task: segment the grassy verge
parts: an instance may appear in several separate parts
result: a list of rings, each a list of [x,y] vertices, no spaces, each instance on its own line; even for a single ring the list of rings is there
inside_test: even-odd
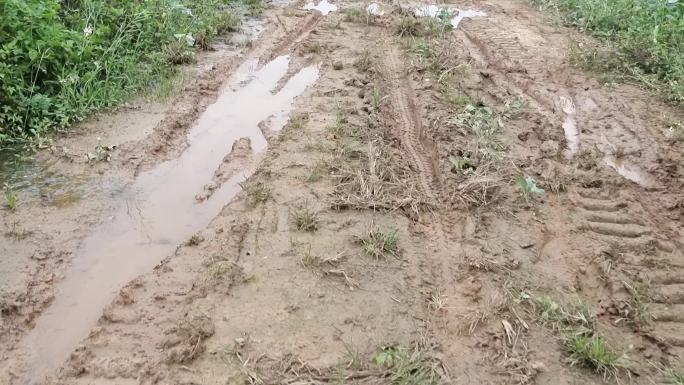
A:
[[[650,89],[656,90],[662,93],[666,100],[684,106],[684,2],[675,0],[530,0],[535,4],[556,14],[567,25],[574,26],[599,38],[607,44],[601,48],[576,47],[572,51],[572,58],[583,67],[610,75],[612,79],[636,81]]]
[[[208,48],[213,37],[238,27],[239,18],[232,12],[238,0],[152,0],[146,1],[124,0],[8,0],[0,3],[0,145],[18,141],[38,140],[50,130],[62,130],[96,110],[112,107],[144,90],[163,88],[166,79],[174,74],[173,65],[194,61],[195,50]],[[260,4],[250,0],[247,6],[257,10]]]

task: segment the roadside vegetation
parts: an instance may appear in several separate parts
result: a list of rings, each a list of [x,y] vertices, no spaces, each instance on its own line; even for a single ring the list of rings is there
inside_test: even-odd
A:
[[[684,2],[676,0],[531,0],[537,5],[556,13],[566,25],[574,26],[599,38],[607,44],[602,48],[578,46],[572,49],[572,57],[582,67],[608,74],[615,80],[629,80],[636,81],[648,88],[660,91],[668,101],[683,105],[684,101]]]
[[[234,11],[240,1],[254,12],[260,9],[259,0],[162,0],[144,1],[122,0],[111,1],[101,0],[6,0],[0,6],[0,147],[11,142],[41,142],[47,132],[65,129],[94,111],[113,107],[141,92],[163,91],[175,74],[174,65],[193,62],[196,50],[209,48],[210,43],[217,35],[233,30],[238,26],[239,18]]]

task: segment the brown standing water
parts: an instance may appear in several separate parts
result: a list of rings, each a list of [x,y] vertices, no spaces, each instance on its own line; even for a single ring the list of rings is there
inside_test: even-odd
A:
[[[51,370],[58,366],[87,334],[120,288],[140,274],[148,271],[177,247],[184,240],[207,225],[240,190],[239,184],[254,172],[256,165],[254,161],[217,188],[207,200],[199,201],[195,198],[210,181],[237,139],[249,138],[254,153],[262,152],[267,146],[267,141],[259,127],[260,122],[268,121],[270,130],[278,131],[285,124],[294,99],[317,80],[318,66],[306,67],[290,78],[282,89],[274,93],[279,81],[288,72],[289,56],[281,56],[259,68],[257,60],[248,60],[236,71],[227,88],[214,104],[208,107],[188,135],[188,147],[180,156],[141,174],[130,188],[122,194],[119,209],[84,240],[63,281],[59,284],[54,302],[38,319],[34,328],[21,343],[21,350],[26,355],[25,370],[21,384],[40,383]]]

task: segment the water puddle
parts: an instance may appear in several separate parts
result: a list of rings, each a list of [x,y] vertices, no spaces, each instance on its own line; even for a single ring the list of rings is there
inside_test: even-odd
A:
[[[578,152],[580,144],[580,135],[576,119],[576,109],[572,99],[564,96],[560,96],[560,103],[562,111],[565,113],[565,117],[563,121],[562,126],[566,140],[568,153],[568,157],[570,158]]]
[[[257,60],[248,61],[241,66],[231,80],[230,85],[212,105],[208,107],[188,134],[188,147],[180,156],[141,174],[125,192],[119,210],[84,240],[63,280],[58,286],[54,302],[38,319],[34,328],[22,343],[22,347],[29,356],[24,384],[39,382],[66,359],[75,346],[86,336],[100,316],[105,306],[111,302],[120,288],[139,275],[149,271],[165,257],[172,254],[178,244],[205,227],[240,190],[239,184],[255,171],[255,161],[230,176],[205,200],[197,201],[196,196],[215,177],[215,173],[237,140],[247,137],[254,153],[262,152],[267,146],[267,142],[259,127],[261,121],[268,121],[271,130],[278,131],[286,122],[295,98],[316,81],[319,71],[317,66],[306,67],[290,78],[279,91],[272,93],[279,81],[287,73],[290,57],[280,56],[259,69]]]
[[[319,12],[325,16],[332,12],[336,11],[338,8],[337,6],[331,3],[326,0],[322,0],[315,4],[313,0],[306,4],[303,9],[306,10],[315,10]]]
[[[366,9],[366,13],[369,15],[376,16],[383,16],[385,13],[380,4],[376,3],[372,3],[368,5]]]
[[[488,15],[486,13],[478,10],[466,10],[446,8],[435,5],[421,5],[416,7],[412,7],[414,15],[418,17],[426,17],[446,19],[448,18],[451,20],[451,24],[454,29],[457,29],[460,22],[467,18],[484,17]]]
[[[615,158],[614,156],[606,156],[604,159],[605,163],[623,177],[644,187],[653,187],[657,184],[654,178],[639,167],[624,160]]]

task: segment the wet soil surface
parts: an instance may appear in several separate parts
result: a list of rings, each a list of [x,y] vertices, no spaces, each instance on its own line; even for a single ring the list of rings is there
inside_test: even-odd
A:
[[[481,0],[434,5],[313,1],[269,6],[251,30],[251,44],[224,44],[200,59],[173,100],[164,104],[141,102],[93,119],[10,172],[0,170],[16,189],[20,204],[15,211],[2,210],[0,242],[0,384],[405,384],[509,384],[668,383],[684,363],[683,146],[668,128],[683,118],[681,111],[630,85],[605,85],[571,65],[567,54],[573,41],[587,38],[549,22],[525,1]],[[580,301],[587,306],[586,336],[600,336],[622,356],[614,371],[602,372],[570,354],[565,321],[549,321],[549,311]],[[409,360],[415,369],[402,372],[388,360]]]

